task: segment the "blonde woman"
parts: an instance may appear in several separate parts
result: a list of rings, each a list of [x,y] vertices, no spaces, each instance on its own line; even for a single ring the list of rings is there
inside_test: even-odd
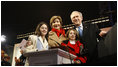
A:
[[[65,30],[61,27],[62,25],[62,18],[59,16],[52,16],[52,18],[50,20],[50,25],[52,29],[51,30],[49,33],[48,42],[50,47],[59,47],[64,39],[65,40],[66,40],[65,35]]]

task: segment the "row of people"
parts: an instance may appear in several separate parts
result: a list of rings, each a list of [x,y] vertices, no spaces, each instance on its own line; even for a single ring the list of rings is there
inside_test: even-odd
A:
[[[99,30],[97,26],[92,24],[88,24],[82,23],[83,18],[82,13],[77,11],[73,11],[70,16],[71,19],[73,24],[75,24],[75,28],[73,29],[68,30],[67,33],[68,34],[65,34],[65,30],[62,27],[62,18],[59,16],[53,16],[50,20],[51,31],[49,31],[48,38],[47,37],[48,29],[49,29],[47,24],[44,22],[42,22],[39,24],[38,25],[35,32],[35,35],[30,35],[28,39],[28,43],[26,48],[23,52],[25,53],[33,51],[35,51],[48,50],[49,48],[58,47],[62,46],[68,48],[68,51],[73,54],[77,56],[78,57],[74,59],[74,62],[78,64],[87,63],[91,62],[97,58],[97,37],[101,36],[102,37],[105,33],[106,35],[106,32]],[[28,57],[25,64],[25,65],[29,65],[28,62]]]
[[[8,55],[9,54],[6,54],[4,50],[1,50],[1,66],[11,66],[11,63],[9,62],[10,58]]]

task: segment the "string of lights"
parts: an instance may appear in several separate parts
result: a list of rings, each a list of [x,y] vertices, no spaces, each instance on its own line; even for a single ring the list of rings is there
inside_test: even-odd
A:
[[[103,17],[95,19],[84,21],[82,22],[84,23],[88,23],[95,24],[100,23],[109,22],[110,21],[108,15],[107,17]],[[31,33],[21,34],[22,35],[17,35],[17,39],[20,39],[25,38],[30,36],[28,35],[32,35],[36,33],[34,32],[29,32]],[[74,28],[75,25],[73,24],[68,24],[70,25],[65,25],[61,27],[66,30]]]

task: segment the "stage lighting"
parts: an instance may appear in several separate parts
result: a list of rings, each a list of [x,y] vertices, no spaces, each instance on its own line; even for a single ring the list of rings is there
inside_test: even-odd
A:
[[[5,42],[6,41],[6,37],[7,36],[3,35],[1,37],[1,42]]]

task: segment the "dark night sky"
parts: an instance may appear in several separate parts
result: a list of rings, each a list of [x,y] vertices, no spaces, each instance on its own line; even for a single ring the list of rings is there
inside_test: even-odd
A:
[[[15,45],[13,44],[17,43],[16,35],[18,35],[30,32],[34,32],[37,25],[40,21],[46,21],[49,25],[49,22],[50,18],[54,15],[60,15],[62,17],[63,21],[64,25],[71,24],[70,15],[70,14],[73,10],[77,10],[83,13],[84,19],[85,20],[89,20],[94,19],[99,17],[99,10],[98,3],[100,2],[96,1],[95,2],[89,1],[65,1],[67,2],[61,1],[49,1],[51,2],[47,1],[43,2],[45,1],[2,1],[1,4],[1,34],[3,34],[7,36],[7,40],[6,43],[10,45]]]

